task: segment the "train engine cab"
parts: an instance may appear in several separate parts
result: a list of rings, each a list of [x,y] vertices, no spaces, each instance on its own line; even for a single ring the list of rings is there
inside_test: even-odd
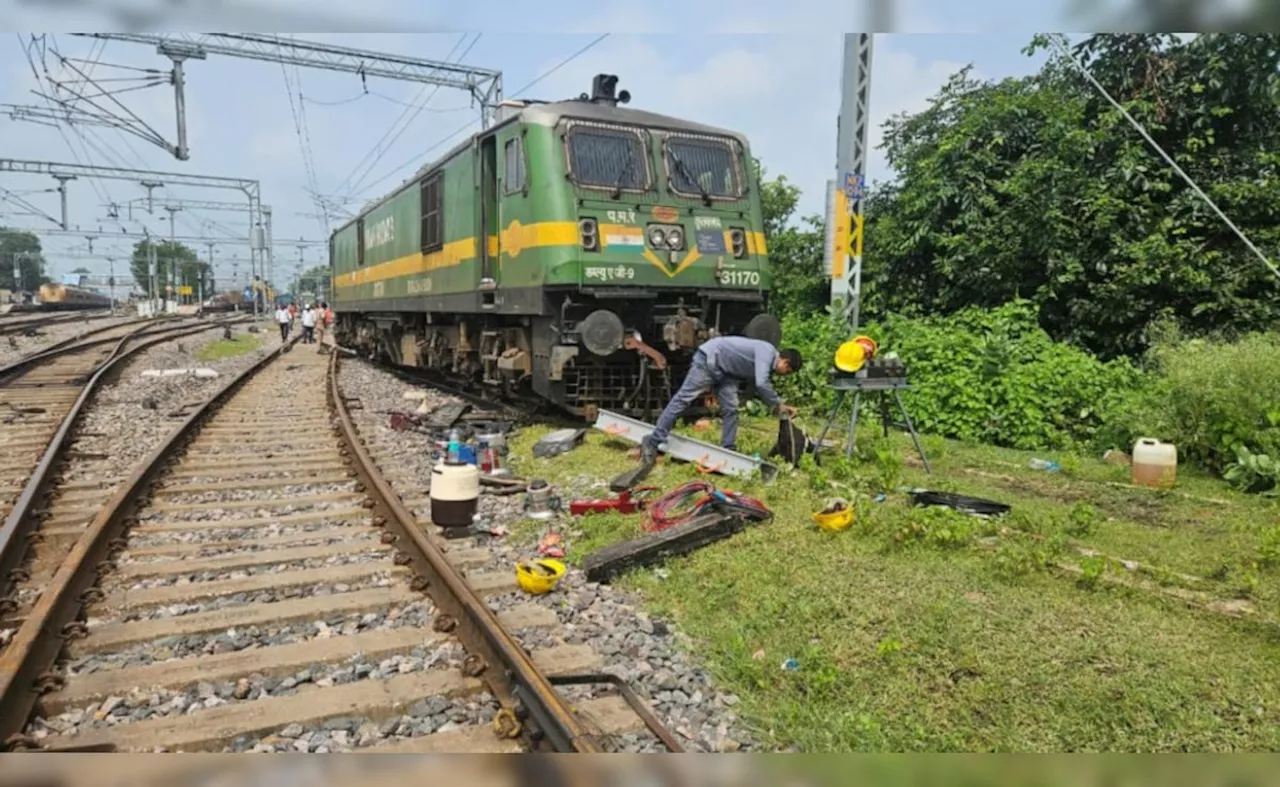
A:
[[[590,418],[601,408],[648,417],[663,406],[680,383],[698,345],[714,335],[745,334],[779,343],[781,327],[764,309],[771,284],[757,178],[746,139],[736,133],[626,107],[631,96],[616,90],[617,77],[597,75],[590,94],[559,102],[504,102],[499,122],[425,168],[393,194],[370,206],[330,239],[339,340],[396,363],[422,367],[512,395],[527,394]]]

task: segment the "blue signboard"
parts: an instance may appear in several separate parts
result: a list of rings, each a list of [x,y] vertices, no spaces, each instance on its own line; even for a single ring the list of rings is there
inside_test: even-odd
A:
[[[846,172],[844,180],[844,190],[847,198],[851,201],[859,199],[862,195],[865,189],[865,180],[860,174],[852,172]]]
[[[700,230],[696,232],[696,244],[700,253],[709,254],[722,254],[726,253],[726,249],[723,231],[716,231]]]

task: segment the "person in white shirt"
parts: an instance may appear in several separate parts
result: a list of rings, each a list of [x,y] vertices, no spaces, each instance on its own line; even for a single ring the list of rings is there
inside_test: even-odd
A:
[[[314,333],[316,322],[316,313],[312,308],[310,304],[307,304],[302,311],[301,319],[303,330],[302,343],[314,343]]]
[[[291,325],[291,316],[288,310],[282,304],[277,307],[275,318],[279,326],[281,334],[282,342],[287,341],[289,332]]]

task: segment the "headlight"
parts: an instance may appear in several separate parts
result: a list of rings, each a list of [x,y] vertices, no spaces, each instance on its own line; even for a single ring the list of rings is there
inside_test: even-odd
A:
[[[651,246],[660,247],[664,245],[665,239],[665,234],[663,228],[655,227],[650,229],[648,236]]]
[[[599,246],[598,230],[597,221],[593,218],[582,218],[579,223],[579,227],[582,245],[584,250],[591,251],[597,250]]]
[[[673,250],[679,250],[682,246],[683,241],[682,230],[675,228],[673,228],[666,233],[666,243],[669,248]]]
[[[742,258],[746,256],[747,248],[745,232],[741,229],[733,227],[730,231],[731,250],[734,258]]]

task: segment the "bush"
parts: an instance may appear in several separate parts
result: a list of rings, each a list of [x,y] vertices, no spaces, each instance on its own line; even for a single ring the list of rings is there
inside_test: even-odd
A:
[[[881,354],[895,352],[907,365],[913,389],[903,395],[919,431],[965,440],[1026,449],[1058,449],[1093,442],[1107,412],[1142,387],[1143,376],[1129,361],[1102,362],[1084,351],[1052,340],[1038,325],[1034,307],[1026,302],[1015,302],[993,310],[969,309],[951,316],[916,319],[894,317],[861,329],[881,343]],[[834,352],[849,332],[827,312],[785,317],[782,324],[786,344],[799,348],[807,361],[801,373],[779,380],[779,392],[790,401],[828,409],[835,397],[826,385]],[[876,418],[875,403],[864,398],[864,417]]]
[[[1153,380],[1144,390],[1136,391],[1112,413],[1110,433],[1116,445],[1128,446],[1139,436],[1159,438],[1177,444],[1179,459],[1220,473],[1244,455],[1265,455],[1280,460],[1280,334],[1249,334],[1233,342],[1211,342],[1201,339],[1185,340],[1173,335],[1154,345],[1146,358]]]
[[[1068,448],[1092,443],[1112,407],[1142,387],[1143,374],[1126,360],[1103,362],[1083,350],[1053,340],[1038,326],[1035,308],[1023,300],[991,310],[968,309],[946,318],[907,319],[893,318],[886,321],[881,339],[884,352],[895,351],[908,367],[913,389],[903,396],[920,431],[966,440],[1031,450]]]

